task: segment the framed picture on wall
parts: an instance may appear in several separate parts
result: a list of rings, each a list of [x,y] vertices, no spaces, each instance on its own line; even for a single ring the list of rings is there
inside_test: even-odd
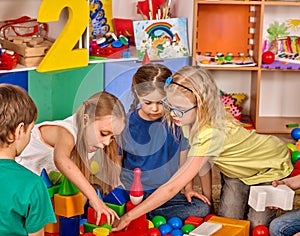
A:
[[[152,20],[134,21],[133,23],[136,48],[139,61],[142,60],[146,51],[148,53],[150,60],[157,60],[166,58],[170,58],[185,57],[190,55],[188,47],[187,28],[187,23],[186,18],[168,18],[170,19]]]

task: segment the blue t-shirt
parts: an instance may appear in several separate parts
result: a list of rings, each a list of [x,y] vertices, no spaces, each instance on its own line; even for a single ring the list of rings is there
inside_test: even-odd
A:
[[[189,148],[188,140],[184,137],[180,128],[176,127],[175,134],[174,136],[172,129],[164,122],[160,119],[153,121],[147,121],[141,118],[138,114],[138,109],[128,114],[128,121],[122,135],[123,161],[123,166],[121,174],[121,180],[127,190],[130,190],[133,180],[133,170],[137,167],[141,168],[142,172],[141,181],[145,192],[152,192],[161,185],[168,181],[179,168],[180,152]]]

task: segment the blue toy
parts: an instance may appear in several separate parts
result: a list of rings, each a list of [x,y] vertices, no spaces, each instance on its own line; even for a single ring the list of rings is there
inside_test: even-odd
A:
[[[300,128],[294,128],[291,133],[291,137],[296,141],[298,141],[300,138]]]

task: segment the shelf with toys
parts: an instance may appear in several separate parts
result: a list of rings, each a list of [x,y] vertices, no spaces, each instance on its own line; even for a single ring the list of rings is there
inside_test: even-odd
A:
[[[193,64],[197,64],[208,68],[219,82],[227,78],[228,83],[223,85],[230,91],[232,84],[249,84],[245,90],[248,97],[248,108],[244,112],[250,115],[257,131],[261,133],[288,133],[292,130],[286,127],[287,124],[300,123],[300,110],[295,104],[300,98],[297,90],[300,86],[299,73],[300,65],[298,61],[300,50],[298,43],[300,20],[298,14],[300,6],[300,2],[266,1],[202,1],[194,0],[193,41]]]

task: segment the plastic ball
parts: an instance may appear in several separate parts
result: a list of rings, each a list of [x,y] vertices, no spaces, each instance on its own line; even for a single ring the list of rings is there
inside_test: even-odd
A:
[[[191,224],[186,224],[180,229],[184,232],[182,233],[189,234],[192,230],[196,229],[194,228],[196,227]]]
[[[287,145],[287,149],[288,148],[290,153],[292,154],[293,152],[297,150],[295,145],[290,143],[288,143]]]
[[[295,165],[294,163],[294,168],[300,170],[300,160],[298,160],[299,161],[296,161]]]
[[[152,221],[148,220],[148,226],[149,230],[150,228],[154,228],[154,225]]]
[[[182,220],[178,217],[172,217],[166,222],[174,229],[180,229],[183,225],[183,224]]]
[[[173,236],[183,236],[183,231],[179,229],[175,229],[173,230],[169,233]]]
[[[300,175],[300,170],[299,169],[295,169],[291,172],[290,177],[294,177],[295,176]]]
[[[274,53],[270,51],[267,51],[263,53],[262,56],[262,62],[265,64],[270,64],[274,62],[275,58],[275,57]]]
[[[100,168],[98,163],[96,161],[92,161],[91,164],[91,173],[94,175],[98,173]]]
[[[292,153],[291,160],[292,158],[292,163],[295,164],[300,158],[300,152],[299,151],[295,151]]]
[[[156,217],[155,215],[152,219],[152,223],[153,222],[155,228],[158,228],[160,225],[165,224],[167,223],[166,218],[162,216],[158,215]]]
[[[169,233],[173,230],[171,226],[168,224],[161,224],[158,228],[162,235],[168,234]]]
[[[298,141],[300,138],[300,128],[294,128],[291,133],[291,137],[296,141]]]
[[[269,235],[269,231],[267,227],[263,225],[258,225],[255,227],[254,228],[252,232],[252,236],[267,236]]]
[[[155,228],[151,228],[146,231],[147,235],[148,236],[161,236],[161,231],[160,233],[159,229]]]

